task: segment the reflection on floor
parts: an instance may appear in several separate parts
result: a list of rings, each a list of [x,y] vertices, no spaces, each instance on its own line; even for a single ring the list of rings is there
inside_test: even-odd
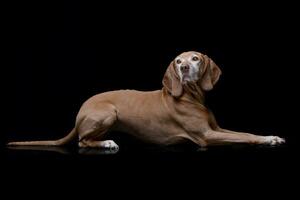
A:
[[[149,145],[140,145],[128,146],[124,147],[121,151],[126,152],[132,152],[137,151],[146,153],[147,152],[158,152],[171,153],[178,152],[193,153],[210,151],[231,152],[235,152],[242,151],[247,152],[253,150],[253,152],[258,151],[266,151],[272,149],[284,148],[283,146],[277,147],[279,146],[253,146],[245,144],[245,145],[241,144],[237,145],[225,146],[216,146],[204,148],[201,148],[194,145],[187,144],[185,145],[178,145],[174,146],[164,147]],[[6,148],[10,151],[30,151],[49,152],[53,152],[66,155],[72,155],[76,154],[85,155],[104,155],[117,154],[119,151],[119,149],[90,148],[79,148],[75,146],[10,146]]]

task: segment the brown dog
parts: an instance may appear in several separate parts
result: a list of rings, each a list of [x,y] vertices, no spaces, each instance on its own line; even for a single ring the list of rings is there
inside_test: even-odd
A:
[[[215,144],[245,143],[258,144],[267,144],[274,145],[284,143],[285,140],[276,136],[260,136],[247,133],[235,132],[223,129],[219,127],[213,115],[204,105],[204,92],[212,89],[217,82],[221,74],[219,67],[207,56],[197,52],[185,52],[175,58],[168,67],[163,79],[163,86],[162,90],[146,92],[131,90],[124,90],[102,93],[94,96],[87,100],[82,106],[76,118],[76,124],[72,131],[62,139],[50,141],[40,141],[12,142],[7,145],[64,145],[79,136],[79,147],[100,147],[112,149],[118,149],[118,145],[111,140],[101,141],[101,139],[108,130],[117,130],[129,133],[147,142],[164,145],[176,144],[185,140],[189,140],[203,147]]]

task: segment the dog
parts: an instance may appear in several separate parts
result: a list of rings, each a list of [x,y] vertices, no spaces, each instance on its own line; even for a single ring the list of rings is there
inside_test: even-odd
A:
[[[276,145],[284,143],[284,139],[277,136],[264,136],[232,131],[220,128],[217,123],[213,114],[204,106],[204,98],[205,92],[212,90],[221,75],[221,71],[214,61],[207,56],[199,52],[189,51],[181,54],[174,59],[167,68],[162,81],[163,87],[161,90],[143,92],[134,90],[124,90],[112,91],[98,94],[88,99],[81,107],[76,118],[75,126],[68,135],[58,140],[13,142],[8,143],[8,145],[42,145],[57,146],[64,145],[77,138],[79,147],[95,147],[109,149],[119,149],[118,145],[112,140],[101,140],[110,130],[121,131],[129,134],[146,142],[165,146],[177,144],[186,141],[190,141],[204,148],[211,145],[219,145],[239,143]]]

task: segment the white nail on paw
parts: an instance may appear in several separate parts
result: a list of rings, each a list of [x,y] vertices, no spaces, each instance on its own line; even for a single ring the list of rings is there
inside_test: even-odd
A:
[[[281,144],[285,143],[285,139],[281,138],[277,136],[265,136],[264,139],[265,137],[265,142],[266,144],[275,145]]]

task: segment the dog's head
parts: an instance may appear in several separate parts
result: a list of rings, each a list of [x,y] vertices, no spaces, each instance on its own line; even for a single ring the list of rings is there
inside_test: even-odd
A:
[[[183,85],[191,83],[196,83],[202,90],[207,91],[211,90],[218,80],[221,74],[220,68],[207,56],[198,52],[191,51],[189,52],[185,52],[176,57],[170,64],[164,76],[163,81],[163,85],[173,97],[180,97],[183,92]]]

